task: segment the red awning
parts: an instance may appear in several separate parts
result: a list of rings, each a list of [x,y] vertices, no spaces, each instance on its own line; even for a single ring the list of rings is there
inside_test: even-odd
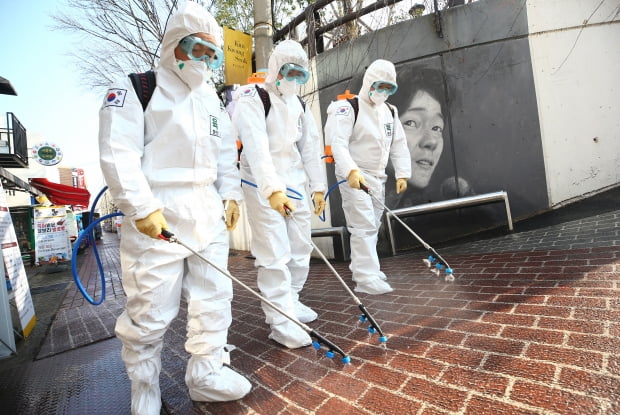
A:
[[[29,181],[31,185],[46,195],[52,203],[60,205],[69,205],[80,206],[88,208],[89,204],[90,194],[88,190],[65,185],[51,182],[43,178],[30,178]]]

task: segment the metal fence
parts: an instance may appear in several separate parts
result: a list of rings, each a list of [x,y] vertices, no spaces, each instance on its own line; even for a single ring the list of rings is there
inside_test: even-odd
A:
[[[3,167],[28,167],[28,158],[27,137],[26,130],[19,120],[11,111],[6,114],[6,127],[0,129],[0,165]]]
[[[335,1],[333,0],[318,0],[309,5],[286,25],[273,34],[274,43],[286,38],[298,39],[298,30],[304,32],[306,37],[299,41],[307,47],[309,57],[314,57],[330,47],[334,47],[341,43],[352,40],[362,33],[349,29],[363,17],[382,9],[393,6],[404,0],[380,0],[355,10],[345,10],[345,15],[330,17],[323,11]],[[441,10],[470,3],[477,0],[411,0],[400,6],[408,10],[408,18],[414,18],[426,14],[435,14],[435,28],[438,36],[443,38],[443,32],[441,24]],[[382,25],[376,22],[365,30],[371,30],[373,26]],[[360,27],[369,26],[361,23]],[[383,24],[390,24],[390,22],[383,22]]]

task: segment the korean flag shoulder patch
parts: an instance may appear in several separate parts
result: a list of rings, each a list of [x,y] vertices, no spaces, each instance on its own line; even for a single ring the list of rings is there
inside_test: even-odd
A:
[[[346,105],[344,105],[338,108],[337,109],[335,113],[337,115],[348,116],[350,113],[351,107]]]
[[[243,87],[239,95],[241,97],[251,97],[255,95],[256,93],[257,92],[255,87],[251,86],[245,86],[247,87]]]
[[[104,107],[114,106],[117,107],[123,107],[125,99],[127,92],[128,91],[124,89],[112,88],[107,91],[104,102]]]

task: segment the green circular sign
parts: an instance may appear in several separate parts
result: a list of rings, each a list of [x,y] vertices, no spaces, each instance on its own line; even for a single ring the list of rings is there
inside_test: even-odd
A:
[[[60,148],[54,144],[47,142],[35,145],[32,150],[32,155],[37,161],[39,163],[46,166],[50,166],[58,164],[62,159],[62,152]]]

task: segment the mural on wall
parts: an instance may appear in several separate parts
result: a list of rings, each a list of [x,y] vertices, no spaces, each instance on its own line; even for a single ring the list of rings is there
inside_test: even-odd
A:
[[[445,19],[453,19],[444,39],[438,39],[431,25],[421,24],[427,16],[394,25],[361,37],[343,47],[324,52],[317,57],[317,68],[320,106],[323,114],[331,101],[348,89],[354,94],[359,91],[365,67],[378,58],[394,61],[397,72],[398,91],[387,101],[398,108],[399,117],[405,131],[412,160],[413,175],[404,194],[396,195],[392,167],[387,165],[386,206],[394,209],[503,190],[507,192],[513,219],[522,219],[547,210],[549,206],[545,168],[529,41],[527,37],[528,23],[523,1],[480,1],[464,7],[449,9]],[[486,205],[459,208],[407,217],[405,221],[417,234],[430,244],[436,244],[488,229],[506,227],[506,213],[504,203],[491,203]],[[327,165],[328,182],[334,187],[329,196],[332,226],[346,225],[332,165]],[[393,225],[398,251],[420,247],[418,240],[395,221]],[[381,255],[392,254],[386,227],[379,234],[378,250]],[[393,47],[395,38],[399,40],[398,47]]]
[[[446,103],[445,77],[438,58],[426,61],[397,65],[397,79],[399,87],[397,93],[389,98],[388,102],[398,109],[398,115],[406,136],[412,167],[412,176],[409,180],[406,192],[396,195],[394,172],[390,162],[386,168],[387,178],[385,204],[391,209],[395,209],[474,194],[466,179],[458,177],[455,170],[452,141],[449,132],[449,110]],[[448,239],[452,235],[447,226],[437,226],[436,221],[442,224],[459,221],[459,212],[443,212],[432,214],[433,218],[405,218],[406,222],[425,238],[437,240]],[[393,227],[399,242],[399,249],[417,245],[414,237],[396,223]],[[332,192],[329,197],[332,208],[332,224],[345,225],[337,192]],[[388,233],[384,226],[380,234],[378,249],[382,255],[390,251]],[[362,74],[348,81],[343,88],[358,92],[362,82]],[[334,184],[333,169],[328,169],[328,180]]]
[[[453,112],[463,112],[463,107],[450,106],[448,102],[455,103],[455,97],[459,92],[449,88],[450,80],[444,69],[442,57],[436,57],[397,66],[399,90],[389,101],[398,108],[400,120],[406,135],[411,158],[412,176],[408,183],[407,191],[400,195],[396,194],[392,167],[388,164],[387,171],[389,179],[386,185],[386,204],[391,210],[506,189],[507,182],[486,186],[486,180],[477,172],[475,163],[470,163],[488,155],[487,142],[496,138],[487,135],[471,136],[466,129],[454,124]],[[423,214],[402,219],[426,241],[440,242],[501,225],[506,222],[504,205],[498,204],[484,205]],[[398,223],[394,223],[393,227],[399,250],[419,246],[418,241]],[[384,228],[384,234],[379,247],[383,252],[389,249],[387,235]],[[498,169],[497,161],[510,159],[512,154],[497,154],[497,160],[492,161]],[[481,101],[472,102],[465,106],[470,110]],[[478,119],[485,119],[489,112],[476,114]],[[467,147],[469,156],[458,149]],[[481,83],[482,93],[490,91]],[[472,119],[465,121],[471,125]]]
[[[440,66],[440,60],[436,58],[422,62],[410,63],[397,66],[398,93],[389,99],[391,104],[397,107],[400,121],[406,136],[411,159],[412,175],[408,182],[407,191],[397,195],[395,188],[395,180],[391,163],[387,167],[388,180],[386,184],[386,204],[391,210],[471,195],[475,193],[468,180],[458,176],[455,168],[453,142],[450,133],[450,113],[447,102],[445,75]],[[464,232],[460,211],[446,211],[417,217],[402,218],[406,223],[426,240],[440,241],[449,239],[455,234]],[[420,246],[413,236],[398,223],[393,223],[394,236],[398,242],[398,249]],[[385,227],[378,248],[383,252],[389,250],[388,239]],[[462,228],[453,233],[454,226]]]
[[[387,101],[396,107],[406,135],[412,163],[412,175],[405,193],[396,195],[392,165],[387,165],[386,206],[394,209],[502,190],[507,190],[514,217],[545,209],[548,203],[537,110],[527,43],[517,39],[508,41],[511,45],[490,47],[486,45],[463,52],[448,53],[414,61],[396,64],[399,90]],[[484,205],[411,216],[403,220],[421,237],[429,243],[443,242],[483,230],[506,225],[505,207],[501,202]],[[321,103],[325,108],[334,97],[348,89],[355,94],[360,89],[363,73],[321,90]],[[421,246],[416,238],[396,222],[392,226],[400,249],[409,249]],[[338,192],[334,190],[329,196],[333,226],[345,225]],[[391,253],[386,226],[382,227],[378,244],[380,255]],[[332,167],[328,166],[328,182],[333,185],[335,180]],[[494,49],[498,52],[489,58]],[[468,59],[468,65],[461,64]]]
[[[406,136],[411,159],[412,175],[408,182],[407,191],[396,195],[392,165],[388,164],[386,171],[388,175],[388,181],[386,185],[386,205],[392,209],[396,209],[424,203],[456,197],[454,162],[450,136],[448,132],[449,114],[446,103],[446,94],[443,73],[440,69],[418,64],[407,64],[397,68],[398,91],[388,102],[397,107],[400,121]],[[464,188],[468,187],[463,180]]]

